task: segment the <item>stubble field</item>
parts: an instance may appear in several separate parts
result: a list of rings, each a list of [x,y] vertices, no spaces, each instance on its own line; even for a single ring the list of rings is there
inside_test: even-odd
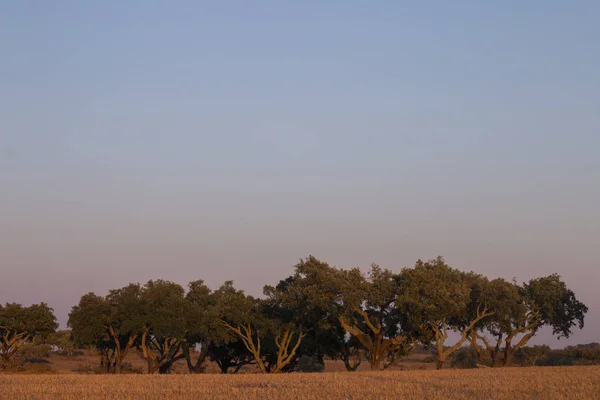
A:
[[[232,375],[207,374],[194,376],[190,375],[151,376],[139,375],[0,375],[0,399],[96,400],[135,399],[300,399],[533,399],[600,399],[600,367],[539,367],[524,368],[428,371],[408,371],[263,375],[252,374]]]

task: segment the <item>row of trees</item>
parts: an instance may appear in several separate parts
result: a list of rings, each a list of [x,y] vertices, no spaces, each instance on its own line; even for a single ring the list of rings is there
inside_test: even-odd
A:
[[[120,373],[125,359],[130,352],[137,352],[147,361],[147,373],[169,373],[176,361],[185,360],[190,373],[202,373],[207,358],[217,363],[223,373],[238,371],[243,365],[254,364],[261,373],[289,372],[300,368],[299,360],[311,359],[315,365],[323,365],[324,358],[342,360],[349,371],[356,370],[365,359],[373,370],[385,369],[420,345],[430,346],[435,350],[438,368],[442,368],[451,355],[468,344],[476,351],[479,361],[494,367],[506,365],[514,354],[524,347],[542,326],[549,326],[557,337],[568,337],[576,326],[582,329],[587,308],[556,274],[534,279],[522,284],[501,279],[490,279],[472,272],[463,272],[451,267],[440,257],[427,261],[418,260],[415,266],[396,272],[373,265],[366,274],[357,269],[339,269],[310,256],[296,264],[293,275],[272,286],[264,286],[264,298],[254,298],[235,288],[230,280],[213,292],[200,280],[189,283],[187,289],[171,281],[157,280],[110,290],[105,297],[88,292],[71,311],[68,323],[76,346],[96,348],[106,372]],[[36,333],[49,332],[57,327],[51,312],[46,305],[32,306],[26,313],[36,308],[46,308],[45,324],[35,325],[38,318],[28,317],[30,326],[15,324],[6,311],[21,307],[15,304],[0,309],[1,354],[6,358]]]
[[[523,346],[514,353],[514,364],[522,366],[562,366],[585,365],[600,365],[600,344],[596,343],[583,344],[585,345],[569,346],[561,350],[553,349],[546,345]],[[451,366],[455,368],[477,368],[479,363],[477,352],[472,346],[465,346],[456,352],[451,361]]]

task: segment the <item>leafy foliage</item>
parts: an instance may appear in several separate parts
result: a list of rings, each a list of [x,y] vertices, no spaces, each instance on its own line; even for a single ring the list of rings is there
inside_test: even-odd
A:
[[[15,303],[8,303],[3,306],[0,303],[0,367],[4,368],[9,364],[13,358],[22,347],[33,342],[36,337],[44,339],[48,335],[54,332],[58,327],[53,311],[46,303],[34,304],[28,307]]]
[[[525,347],[529,339],[543,326],[550,326],[557,337],[568,337],[575,328],[582,328],[587,308],[556,274],[534,279],[521,285],[501,279],[489,279],[473,272],[463,272],[448,265],[442,257],[426,261],[418,260],[414,267],[393,271],[374,264],[365,273],[358,268],[345,270],[330,265],[311,255],[295,264],[293,274],[273,285],[265,285],[262,298],[255,298],[236,288],[231,280],[212,291],[202,280],[191,281],[186,288],[172,281],[152,280],[143,285],[133,283],[100,296],[93,293],[84,294],[69,315],[70,336],[55,336],[53,346],[68,349],[71,338],[75,347],[92,347],[98,351],[105,372],[121,373],[125,356],[136,351],[148,362],[147,373],[169,373],[177,361],[185,360],[190,373],[203,373],[207,358],[217,363],[222,373],[236,372],[251,364],[264,373],[319,370],[327,358],[343,360],[347,369],[353,372],[365,359],[374,371],[387,368],[420,346],[434,346],[439,369],[448,361],[456,368],[485,363],[492,366],[505,365],[513,355],[522,364],[534,364],[543,359],[533,354],[539,349]],[[20,310],[16,305],[0,308],[2,319]],[[51,325],[27,328],[32,333],[56,329]],[[450,332],[458,333],[458,340],[447,344]]]

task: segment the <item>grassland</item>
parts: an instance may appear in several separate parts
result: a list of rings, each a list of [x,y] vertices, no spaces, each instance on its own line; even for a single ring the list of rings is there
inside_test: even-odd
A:
[[[519,368],[466,370],[373,372],[261,375],[255,374],[227,375],[207,374],[194,376],[190,375],[151,376],[141,375],[104,376],[100,375],[0,375],[0,399],[96,400],[135,399],[287,399],[491,399],[600,399],[600,367],[548,367],[543,368]]]

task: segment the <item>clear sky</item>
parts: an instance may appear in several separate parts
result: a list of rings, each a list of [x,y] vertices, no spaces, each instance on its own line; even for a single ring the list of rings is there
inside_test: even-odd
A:
[[[312,254],[339,267],[369,266],[372,261],[393,269],[413,265],[416,259],[443,255],[454,267],[522,281],[557,271],[590,308],[585,329],[568,341],[554,342],[545,334],[536,339],[556,345],[600,341],[600,19],[599,1],[313,1],[66,1],[0,0],[0,302],[49,302],[64,325],[69,310],[86,291],[101,293],[128,283],[163,277],[183,284],[201,278],[214,288],[228,278],[253,295],[290,274],[298,258]]]

